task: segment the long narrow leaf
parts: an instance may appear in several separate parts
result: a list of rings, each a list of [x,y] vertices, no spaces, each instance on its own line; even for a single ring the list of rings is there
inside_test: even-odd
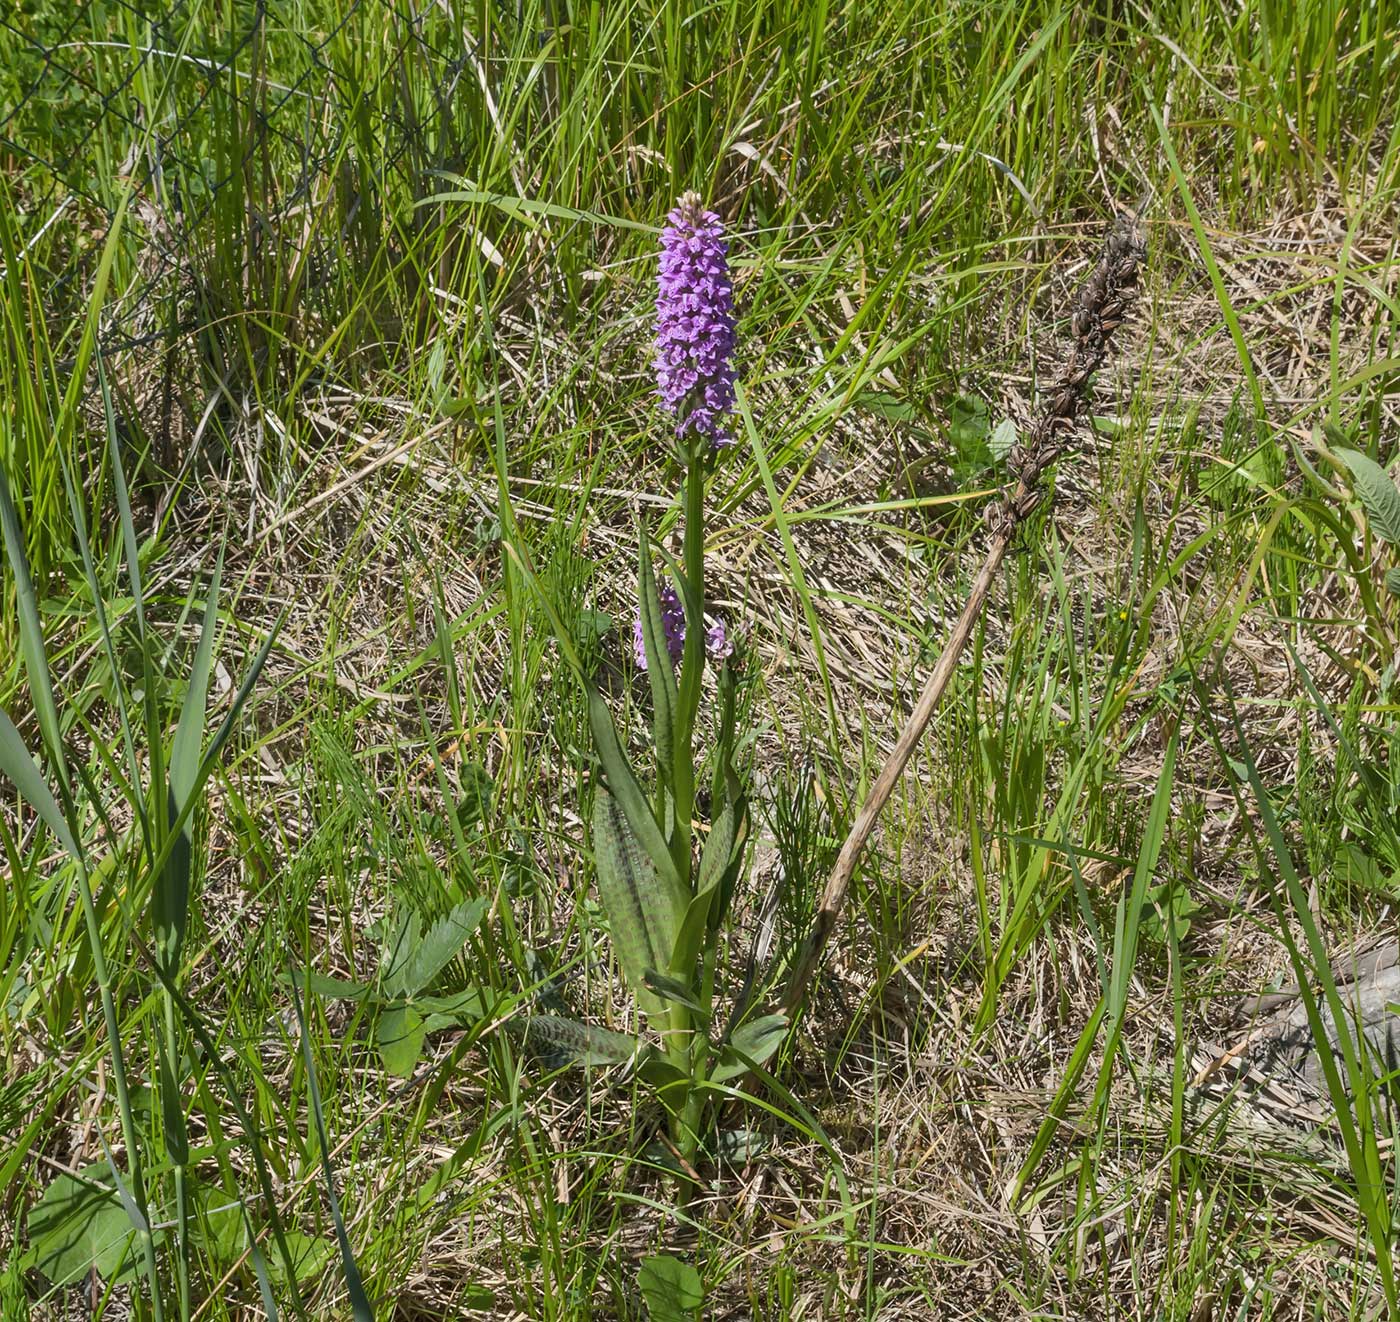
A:
[[[1392,1210],[1387,1195],[1389,1184],[1381,1159],[1370,1098],[1376,1086],[1364,1050],[1352,1036],[1349,1015],[1339,993],[1323,939],[1312,914],[1305,890],[1292,863],[1292,856],[1259,775],[1233,700],[1230,713],[1238,754],[1270,845],[1270,854],[1294,920],[1303,931],[1308,953],[1305,959],[1294,938],[1282,898],[1276,890],[1271,894],[1279,921],[1279,933],[1294,969],[1300,996],[1346,1152],[1357,1200],[1363,1211],[1391,1316],[1400,1313],[1400,1296],[1395,1279],[1392,1249]],[[1312,984],[1315,978],[1319,983],[1334,1027],[1350,1089],[1342,1077]],[[1212,735],[1227,766],[1230,762],[1213,730]],[[1261,867],[1267,866],[1268,856],[1258,849]],[[1209,711],[1210,697],[1203,692],[1203,707]]]
[[[108,456],[114,484],[114,494],[134,606],[138,637],[144,643],[146,634],[144,610],[144,598],[138,546],[121,455],[118,431],[103,359],[99,352],[96,359],[98,382],[103,401],[108,447]]]
[[[720,887],[734,854],[737,833],[736,812],[732,805],[727,805],[714,823],[702,852],[695,895],[689,900],[679,927],[668,967],[673,974],[685,978],[692,973],[706,934],[711,929],[714,907]]]
[[[34,809],[74,860],[81,862],[82,854],[54,797],[24,745],[20,734],[6,713],[0,709],[0,769],[13,783],[23,799]]]
[[[169,769],[170,786],[177,812],[182,813],[192,797],[199,772],[201,747],[205,729],[208,690],[212,663],[215,626],[217,619],[223,556],[222,546],[207,591],[203,623],[172,748]],[[184,829],[188,835],[190,829],[187,821]]]
[[[29,682],[30,695],[46,750],[65,795],[69,781],[61,744],[61,733],[48,665],[34,584],[28,566],[20,524],[4,469],[0,466],[0,533],[15,582],[21,649]]]
[[[539,580],[521,552],[506,542],[507,551],[548,616],[561,650],[584,688],[591,732],[609,789],[617,799],[639,841],[655,865],[660,876],[679,894],[685,890],[663,832],[653,814],[613,725],[611,715],[600,692],[586,673],[567,629]]]
[[[666,639],[662,608],[653,570],[647,534],[644,526],[640,534],[638,586],[643,642],[653,703],[653,735],[658,773],[666,783],[670,781],[676,729],[678,689]]]
[[[664,971],[669,965],[683,913],[677,893],[660,879],[654,865],[639,845],[615,797],[601,788],[594,799],[593,832],[599,889],[623,972],[640,1005],[651,1016],[667,1015],[669,1002],[646,985],[648,970]]]
[[[311,1047],[306,1014],[300,998],[294,996],[293,1001],[299,1025],[303,1060],[307,1075],[308,1098],[317,1137],[328,1201],[339,1247],[346,1284],[356,1322],[374,1322],[373,1313],[367,1298],[345,1227],[336,1188],[317,1077]]]

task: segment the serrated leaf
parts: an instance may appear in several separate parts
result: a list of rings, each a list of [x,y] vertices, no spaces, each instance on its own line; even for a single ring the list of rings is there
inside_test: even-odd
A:
[[[36,1268],[56,1286],[71,1283],[94,1269],[105,1281],[124,1279],[135,1273],[137,1265],[133,1244],[135,1229],[111,1183],[111,1171],[104,1165],[94,1165],[80,1172],[77,1177],[64,1173],[57,1177],[28,1215],[28,1234]]]
[[[1365,454],[1352,449],[1338,449],[1337,453],[1351,472],[1355,494],[1366,512],[1368,524],[1377,537],[1393,547],[1400,547],[1400,490],[1385,469]]]
[[[999,423],[988,438],[988,447],[994,459],[998,462],[1004,462],[1017,443],[1018,435],[1014,421],[1008,416]]]
[[[421,922],[417,913],[411,909],[406,908],[400,913],[392,935],[387,942],[382,959],[382,986],[384,995],[389,999],[394,999],[416,989],[408,986],[408,972],[421,940]]]
[[[703,1284],[697,1271],[692,1265],[667,1254],[656,1254],[643,1260],[638,1271],[638,1286],[645,1300],[652,1322],[692,1322],[704,1302]]]
[[[431,925],[396,973],[393,994],[415,994],[429,986],[433,980],[461,951],[468,938],[478,929],[488,908],[488,902],[481,897],[462,902]]]
[[[525,1023],[526,1040],[537,1046],[541,1045],[564,1052],[578,1065],[597,1067],[627,1063],[635,1057],[642,1044],[637,1039],[627,1035],[558,1016],[539,1015],[529,1017]]]
[[[472,987],[451,995],[436,997],[419,997],[413,1002],[425,1017],[424,1026],[426,1031],[431,1033],[447,1028],[477,1023],[485,1019],[490,1011],[490,1002],[481,989]]]
[[[762,1066],[775,1053],[789,1031],[786,1015],[775,1013],[759,1017],[741,1026],[733,1035],[721,1054],[720,1060],[710,1076],[713,1082],[722,1083],[742,1075],[754,1066]]]
[[[666,1015],[668,1003],[645,986],[646,970],[668,968],[682,917],[674,892],[660,880],[649,856],[642,850],[617,800],[607,790],[599,788],[595,799],[593,831],[599,889],[622,970],[640,1005],[650,1015]]]
[[[413,1002],[390,1007],[383,1012],[376,1025],[375,1040],[385,1068],[389,1073],[405,1078],[412,1075],[421,1054],[426,1030],[423,1016]]]

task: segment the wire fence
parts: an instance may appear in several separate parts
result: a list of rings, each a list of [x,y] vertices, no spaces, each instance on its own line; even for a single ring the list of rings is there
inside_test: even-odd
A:
[[[468,50],[448,51],[430,37],[434,22],[442,42],[442,14],[431,6],[418,14],[392,0],[343,0],[315,30],[306,30],[271,0],[235,0],[219,7],[183,0],[159,8],[127,0],[98,0],[69,7],[23,3],[0,16],[0,180],[21,252],[45,280],[45,303],[55,317],[85,297],[85,281],[112,226],[123,189],[130,191],[132,223],[140,228],[140,261],[103,309],[98,345],[109,356],[208,329],[219,311],[209,294],[212,268],[221,263],[225,278],[249,281],[261,250],[306,208],[334,204],[341,224],[305,226],[321,249],[340,249],[351,230],[412,194],[429,174],[462,160],[450,94],[471,62]],[[313,270],[334,254],[314,251],[300,255]],[[377,45],[374,61],[358,59],[369,33]]]

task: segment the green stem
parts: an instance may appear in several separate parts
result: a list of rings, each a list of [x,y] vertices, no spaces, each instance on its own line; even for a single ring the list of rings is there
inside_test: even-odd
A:
[[[684,494],[683,569],[696,610],[688,612],[673,752],[673,803],[674,811],[673,858],[688,889],[692,886],[692,827],[696,786],[694,736],[704,662],[704,466],[703,437],[689,439]],[[707,1053],[703,1028],[697,1033],[687,1006],[672,1004],[667,1049],[672,1062],[694,1082],[697,1069],[703,1070]],[[683,1104],[670,1112],[672,1137],[683,1160],[692,1165],[698,1148],[699,1121],[704,1095],[694,1086],[687,1088]],[[688,1176],[681,1180],[681,1200],[686,1201],[693,1190]],[[714,956],[707,952],[707,963]]]
[[[176,1279],[181,1319],[190,1319],[191,1306],[187,1257],[188,1235],[188,1205],[186,1187],[186,1167],[183,1161],[172,1160],[176,1214],[177,1241],[175,1259]],[[167,1056],[169,1064],[163,1084],[168,1084],[174,1093],[166,1105],[179,1111],[182,1107],[178,1069],[181,1060],[180,1045],[174,1013],[174,1001],[168,989],[164,993],[164,1024]],[[181,1135],[181,1148],[187,1147],[187,1136]],[[172,979],[176,976],[172,968],[171,975]],[[180,1122],[183,1129],[183,1116]]]
[[[674,855],[683,879],[690,878],[692,827],[695,796],[694,726],[701,693],[701,674],[704,664],[704,605],[705,601],[703,507],[704,494],[703,459],[693,438],[684,486],[685,524],[683,538],[683,568],[698,607],[698,619],[687,619],[673,756],[673,777],[675,821]]]

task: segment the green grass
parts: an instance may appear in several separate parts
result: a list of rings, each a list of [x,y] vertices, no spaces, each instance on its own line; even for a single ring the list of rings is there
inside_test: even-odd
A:
[[[1392,923],[1400,872],[1394,537],[1343,451],[1396,461],[1400,13],[1390,3],[1113,6],[658,4],[413,7],[391,0],[66,7],[30,0],[0,25],[0,465],[15,503],[0,581],[0,705],[17,727],[0,768],[1,1313],[14,1318],[152,1316],[152,1269],[166,1316],[354,1316],[413,1316],[646,1317],[637,1266],[663,1250],[695,1265],[713,1317],[1145,1316],[1379,1316],[1392,1309],[1395,1183],[1384,1065],[1353,1046],[1313,1104],[1338,1120],[1273,1120],[1217,1056],[1248,1032],[1227,1022],[1235,998],[1296,981],[1336,999],[1324,956]],[[1070,299],[1117,207],[1145,206],[1150,256],[1140,301],[1098,386],[1095,425],[1055,471],[1056,504],[1026,535],[861,869],[810,1007],[755,1102],[724,1112],[734,1150],[687,1209],[674,1207],[649,1095],[615,1071],[571,1071],[516,1030],[535,1008],[633,1030],[585,839],[595,780],[585,705],[504,537],[515,537],[638,741],[649,701],[628,670],[639,510],[659,540],[676,531],[647,357],[656,226],[684,188],[698,187],[732,225],[747,438],[713,480],[709,572],[722,611],[752,630],[744,751],[757,773],[755,866],[721,963],[727,986],[772,987],[801,934],[836,850],[981,561],[984,510],[1005,476],[977,429],[1027,417],[1065,342]],[[418,933],[475,899],[485,913],[415,995],[458,1007],[413,1051],[383,990],[411,914]],[[52,1213],[66,1190],[90,1238],[60,1254]],[[154,1230],[148,1260],[113,1177]]]

